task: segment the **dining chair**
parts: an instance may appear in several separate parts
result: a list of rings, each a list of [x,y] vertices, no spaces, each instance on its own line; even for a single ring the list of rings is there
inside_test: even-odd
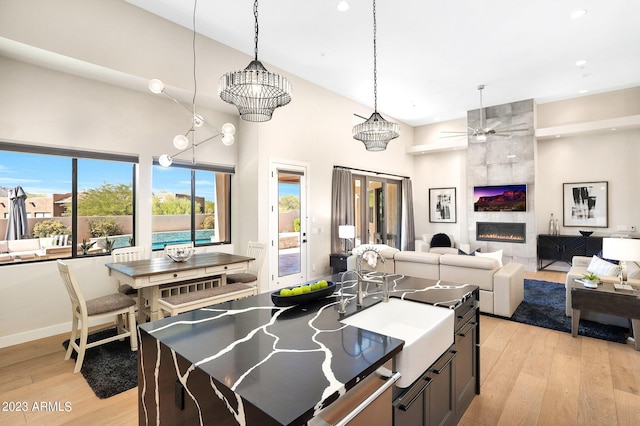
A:
[[[131,246],[129,247],[125,247],[112,250],[111,255],[112,263],[116,263],[130,261],[145,259],[149,258],[146,247],[142,246]],[[138,295],[138,291],[128,284],[122,284],[118,281],[116,281],[117,288],[119,292],[133,297]]]
[[[86,350],[109,342],[129,337],[132,351],[137,351],[138,346],[135,313],[136,300],[121,293],[116,293],[87,300],[84,297],[76,278],[74,271],[71,266],[61,260],[58,260],[58,269],[63,282],[71,300],[72,320],[72,329],[68,347],[64,360],[69,360],[74,349],[77,353],[77,357],[74,372],[75,374],[81,370]],[[116,315],[116,321],[115,325],[117,329],[117,335],[88,343],[89,332],[88,327],[90,321],[106,319]],[[114,323],[92,331],[94,332],[113,327]],[[75,341],[78,337],[78,331],[80,329],[79,344]]]
[[[168,244],[164,246],[164,253],[165,257],[166,257],[168,253],[173,255],[176,251],[181,250],[193,248],[193,242],[189,242],[191,243]]]
[[[266,244],[255,242],[249,242],[246,256],[256,259],[250,262],[245,272],[237,273],[227,274],[226,278],[227,284],[238,283],[242,283],[257,286],[259,281],[260,273],[264,259],[266,250]]]

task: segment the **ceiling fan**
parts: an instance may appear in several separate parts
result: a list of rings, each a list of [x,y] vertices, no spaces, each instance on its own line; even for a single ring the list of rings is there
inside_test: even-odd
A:
[[[485,87],[482,83],[478,88],[480,99],[480,126],[477,128],[468,127],[468,132],[455,132],[445,131],[441,133],[453,134],[445,137],[452,137],[464,134],[468,134],[470,136],[475,138],[477,142],[485,142],[488,135],[505,136],[510,136],[509,132],[529,130],[526,128],[507,128],[496,130],[496,129],[502,122],[497,121],[488,126],[486,126],[484,115],[484,110],[482,102],[482,92]]]

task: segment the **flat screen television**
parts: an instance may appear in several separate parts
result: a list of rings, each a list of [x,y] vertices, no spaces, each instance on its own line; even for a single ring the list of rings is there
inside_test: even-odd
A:
[[[527,188],[526,184],[518,184],[514,185],[474,186],[474,211],[479,212],[509,212],[526,211],[527,201]]]

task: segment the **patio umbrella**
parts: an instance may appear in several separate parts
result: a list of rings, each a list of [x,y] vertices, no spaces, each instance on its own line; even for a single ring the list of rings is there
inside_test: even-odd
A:
[[[28,236],[28,226],[25,201],[27,196],[22,187],[18,186],[9,190],[8,193],[9,206],[8,213],[8,219],[5,240],[18,240]]]

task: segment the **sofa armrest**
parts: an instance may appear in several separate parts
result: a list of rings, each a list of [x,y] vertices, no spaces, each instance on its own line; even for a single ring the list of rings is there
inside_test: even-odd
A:
[[[524,299],[524,268],[522,264],[512,262],[499,269],[494,275],[494,314],[505,317],[511,317],[516,309]]]
[[[423,239],[416,239],[414,245],[415,251],[418,252],[428,252],[430,247],[430,244],[426,243]]]
[[[440,258],[440,264],[444,265],[474,269],[485,270],[494,270],[498,269],[498,261],[494,259],[483,257],[469,256],[453,254],[443,254]]]
[[[572,266],[577,266],[588,267],[592,259],[592,257],[582,256],[573,256],[572,261]]]

